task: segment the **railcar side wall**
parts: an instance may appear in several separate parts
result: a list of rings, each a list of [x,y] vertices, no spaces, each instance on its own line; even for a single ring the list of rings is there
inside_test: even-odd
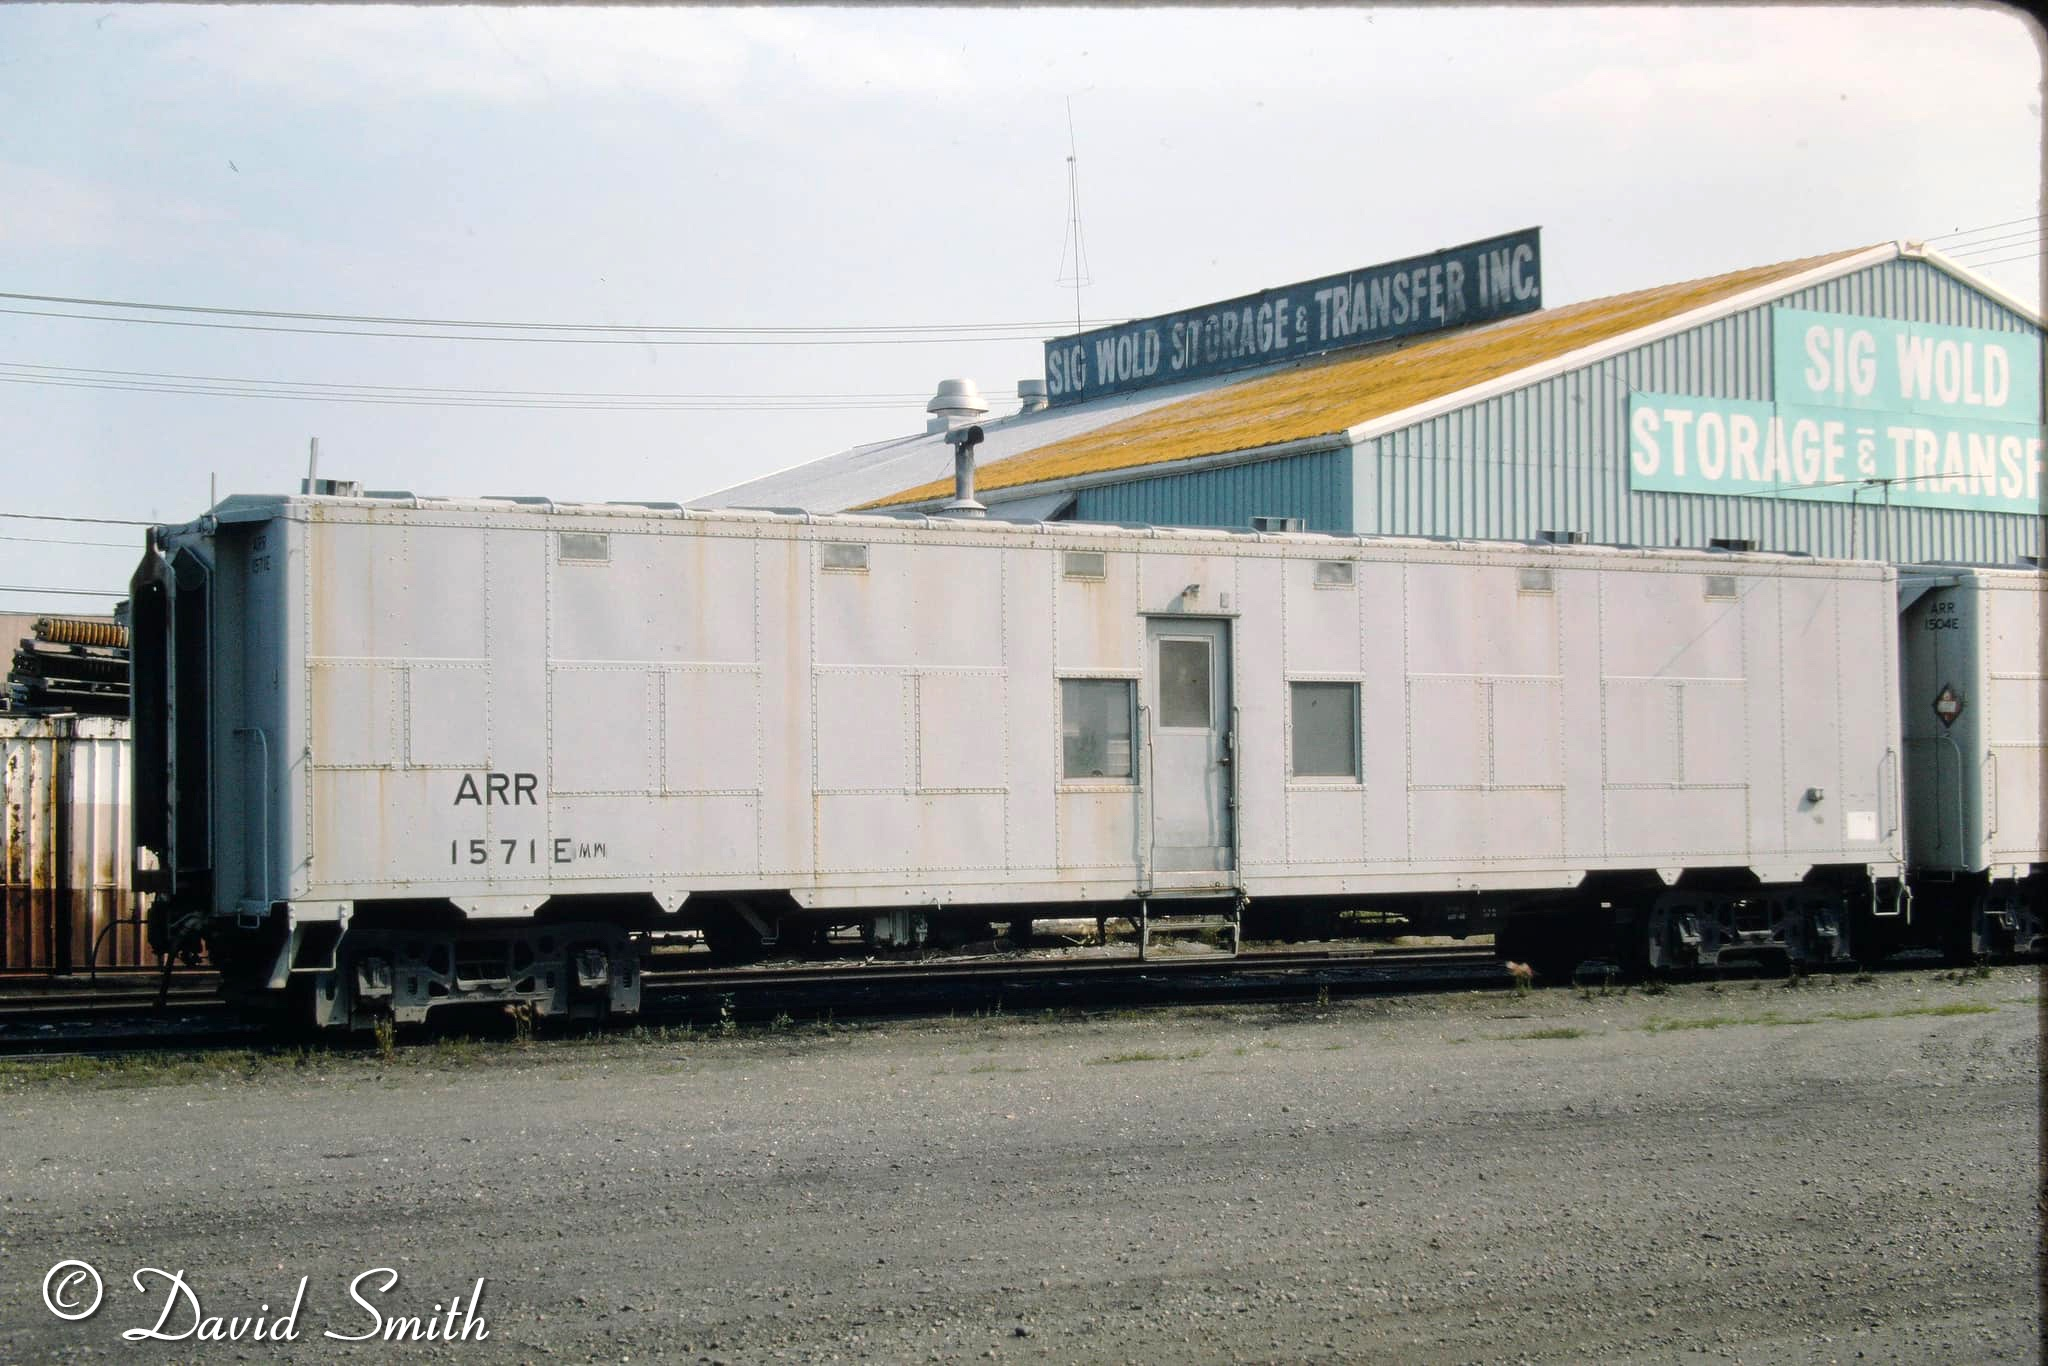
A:
[[[215,901],[225,911],[260,887],[308,908],[379,898],[446,897],[476,914],[526,915],[555,893],[651,893],[671,909],[692,893],[787,889],[804,905],[854,908],[1130,896],[1147,854],[1145,770],[1103,780],[1063,772],[1062,680],[1126,680],[1140,698],[1155,670],[1146,622],[1176,616],[1226,623],[1236,712],[1239,880],[1255,896],[1568,886],[1597,869],[1753,868],[1768,881],[1839,863],[1896,873],[1900,852],[1895,588],[1889,567],[1773,557],[1155,532],[666,515],[292,499],[237,534],[286,555],[261,572],[247,550],[218,668],[236,671],[246,706],[219,719],[216,770],[243,790]],[[1354,709],[1351,771],[1297,773],[1296,685],[1332,684]]]

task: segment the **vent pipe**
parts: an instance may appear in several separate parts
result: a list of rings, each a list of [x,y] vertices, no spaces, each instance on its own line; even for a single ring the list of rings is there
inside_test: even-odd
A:
[[[1023,379],[1018,382],[1018,393],[1021,403],[1019,414],[1027,414],[1045,410],[1048,406],[1047,383],[1042,379]]]
[[[957,378],[940,381],[935,396],[927,403],[928,432],[944,432],[981,418],[990,411],[973,379]]]
[[[980,518],[986,516],[986,506],[975,499],[974,480],[974,449],[983,439],[983,429],[978,425],[967,425],[947,432],[945,439],[954,447],[955,467],[955,499],[941,510],[943,515],[965,518]]]

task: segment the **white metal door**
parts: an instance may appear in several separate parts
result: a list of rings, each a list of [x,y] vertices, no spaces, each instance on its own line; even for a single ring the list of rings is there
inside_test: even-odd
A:
[[[1234,869],[1230,656],[1227,621],[1152,619],[1148,626],[1147,736],[1153,881],[1162,886],[1229,881],[1215,876]]]

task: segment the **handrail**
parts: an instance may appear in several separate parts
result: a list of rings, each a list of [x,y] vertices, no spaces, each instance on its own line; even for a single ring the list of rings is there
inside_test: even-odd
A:
[[[1141,896],[1150,896],[1152,889],[1155,859],[1156,825],[1153,808],[1154,804],[1150,781],[1154,758],[1151,709],[1140,703],[1137,709],[1141,743],[1142,760],[1137,763],[1142,826],[1139,845],[1141,856],[1139,868],[1138,891]]]
[[[1952,735],[1944,734],[1939,738],[1949,746],[1955,757],[1955,800],[1957,815],[1957,825],[1956,830],[1958,842],[1957,855],[1966,853],[1967,836],[1963,776],[1963,759],[1960,749]],[[1937,847],[1939,847],[1939,824],[1937,820]]]
[[[1880,791],[1887,796],[1887,813],[1890,818],[1890,825],[1886,828],[1883,838],[1888,840],[1898,832],[1901,815],[1900,809],[1901,805],[1898,780],[1898,755],[1895,749],[1888,746],[1880,763]]]
[[[1238,743],[1241,732],[1241,708],[1233,702],[1231,709],[1231,730],[1225,741],[1230,758],[1229,808],[1231,865],[1232,885],[1241,889],[1243,882],[1241,863],[1241,806],[1240,793],[1242,758]]]

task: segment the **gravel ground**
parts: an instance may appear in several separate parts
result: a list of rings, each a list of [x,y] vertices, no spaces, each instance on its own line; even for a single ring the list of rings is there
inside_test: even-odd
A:
[[[387,1345],[322,1339],[371,1326],[346,1287],[371,1267],[401,1273],[381,1311],[425,1315],[482,1276],[488,1339],[408,1348],[444,1359],[925,1359],[1762,1362],[2039,1360],[2039,978],[2032,968],[2000,968],[1983,977],[1930,972],[1677,988],[1665,994],[1467,994],[1304,1006],[986,1019],[684,1036],[402,1048],[392,1061],[365,1054],[90,1070],[0,1067],[0,1358],[389,1355]],[[123,1343],[121,1330],[152,1325],[170,1296],[161,1278],[138,1294],[127,1278],[137,1266],[184,1270],[209,1315],[282,1310],[309,1276],[297,1343]],[[98,1315],[65,1323],[43,1309],[43,1273],[64,1257],[93,1262],[107,1283]]]

